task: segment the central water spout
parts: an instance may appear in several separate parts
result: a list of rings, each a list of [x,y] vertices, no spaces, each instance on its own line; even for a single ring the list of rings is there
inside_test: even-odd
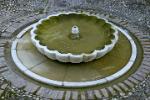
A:
[[[72,28],[71,32],[71,36],[74,40],[75,39],[79,38],[79,28],[78,27],[74,25]]]

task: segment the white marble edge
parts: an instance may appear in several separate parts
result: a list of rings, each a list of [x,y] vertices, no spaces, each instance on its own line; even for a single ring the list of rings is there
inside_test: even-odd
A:
[[[48,19],[53,16],[57,16],[61,14],[68,14],[75,13],[80,14],[82,13],[76,12],[64,12],[62,13],[61,13],[50,15],[46,18],[44,18],[40,20],[35,24],[33,26],[33,30],[32,28],[30,35],[31,33],[31,39],[36,48],[38,48],[38,49],[41,53],[45,55],[49,58],[51,59],[52,58],[53,60],[57,60],[61,62],[65,62],[78,63],[92,61],[92,60],[100,58],[112,50],[118,40],[118,31],[115,27],[111,26],[113,27],[110,27],[116,31],[112,34],[116,37],[110,41],[113,43],[107,45],[106,44],[104,48],[99,50],[95,50],[90,54],[83,53],[79,55],[75,55],[70,53],[63,54],[58,51],[54,50],[50,50],[46,47],[48,46],[44,46],[40,45],[39,40],[37,40],[35,39],[36,35],[34,32],[37,28],[37,25],[40,25],[42,22],[43,21]],[[97,16],[95,17],[103,19],[106,23],[107,23],[111,25],[113,24],[104,18],[102,18],[96,15],[88,13],[89,12],[83,12],[82,14],[85,14],[89,16]],[[54,51],[56,52],[53,52]],[[79,59],[76,59],[77,58]]]
[[[56,86],[63,86],[63,82],[59,81],[51,80],[41,76],[29,70],[24,71],[23,73],[32,78],[40,82],[47,83],[45,84]]]
[[[11,49],[12,50],[16,50],[17,45],[19,40],[17,39],[16,39],[12,42]]]
[[[16,49],[17,47],[18,39],[14,40],[16,41],[13,41],[11,48],[11,55],[12,57],[14,62],[18,68],[22,71],[26,70],[27,68],[22,64],[18,58]]]
[[[16,49],[18,40],[17,38],[12,44],[11,51],[11,53],[13,60],[17,66],[23,73],[32,78],[38,81],[43,82],[50,85],[65,87],[84,87],[96,85],[101,84],[112,81],[113,80],[118,78],[124,74],[131,68],[134,63],[135,59],[136,61],[137,51],[136,45],[135,43],[128,33],[128,32],[119,27],[114,25],[118,30],[119,30],[127,37],[131,44],[132,50],[132,54],[129,61],[122,69],[115,73],[107,77],[97,80],[92,81],[78,82],[74,82],[58,81],[48,79],[36,74],[31,71],[27,69],[27,67],[22,64],[18,58]],[[23,33],[19,33],[22,34],[19,36],[23,35]],[[30,29],[32,27],[28,28]],[[31,26],[35,26],[33,25],[32,25]]]

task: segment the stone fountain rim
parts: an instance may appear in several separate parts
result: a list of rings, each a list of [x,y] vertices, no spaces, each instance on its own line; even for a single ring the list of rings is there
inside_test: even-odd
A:
[[[33,26],[33,30],[32,28],[30,35],[31,33],[31,40],[34,45],[38,50],[41,53],[51,59],[60,61],[61,62],[65,62],[78,63],[91,61],[95,59],[101,58],[102,57],[106,54],[111,51],[117,42],[118,40],[118,31],[111,22],[110,22],[104,18],[102,18],[95,14],[91,14],[88,12],[81,12],[83,13],[75,12],[63,12],[59,13],[50,15],[47,17],[40,20],[35,24]],[[107,24],[111,25],[111,27],[115,32],[111,34],[113,34],[115,38],[113,39],[111,39],[111,43],[106,45],[105,44],[103,49],[95,50],[91,53],[83,53],[79,54],[65,53],[60,53],[59,51],[55,50],[51,50],[46,47],[48,46],[44,46],[40,44],[40,41],[35,38],[37,34],[33,31],[37,30],[37,26],[41,24],[44,20],[48,20],[50,17],[57,16],[61,15],[62,14],[85,14],[89,16],[94,16],[98,18],[99,19],[103,19]]]

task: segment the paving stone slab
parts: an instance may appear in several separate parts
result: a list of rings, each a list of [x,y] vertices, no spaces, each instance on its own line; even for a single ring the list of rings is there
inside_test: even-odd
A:
[[[10,32],[5,32],[1,34],[1,37],[6,38],[10,38],[12,35],[12,33]]]
[[[78,91],[73,91],[71,92],[72,94],[72,100],[78,100],[79,96],[78,98]]]
[[[56,99],[59,99],[60,100],[64,98],[64,95],[65,91],[58,91],[58,93]]]
[[[6,49],[4,47],[0,47],[0,52],[3,53],[4,53],[4,49]]]
[[[0,57],[4,57],[5,56],[4,52],[0,52]]]
[[[1,89],[5,89],[8,85],[8,83],[3,84],[1,85]]]
[[[141,75],[134,74],[131,76],[140,81],[143,81],[144,79],[144,77],[139,76]]]
[[[146,65],[142,65],[142,69],[143,68],[149,71],[150,73],[150,66]]]
[[[112,96],[117,95],[116,91],[111,87],[107,87],[108,91],[110,92]]]
[[[136,75],[137,74],[143,77],[146,77],[146,74],[140,71],[136,71]]]
[[[144,59],[142,66],[144,65],[148,67],[150,67],[150,61],[148,59]]]
[[[98,99],[101,99],[102,97],[102,95],[100,91],[98,90],[94,90],[95,97]]]
[[[7,65],[4,57],[0,57],[0,65],[2,66],[6,66]]]
[[[149,72],[150,71],[144,68],[140,68],[139,70],[144,73],[148,74]]]
[[[17,51],[18,58],[20,59],[20,60],[26,67],[31,68],[39,64],[42,64],[40,63],[46,60],[46,59],[43,55],[39,54],[39,52],[32,50],[22,50],[20,51],[21,50]]]
[[[37,95],[42,96],[40,97],[50,98],[49,95],[51,94],[52,90],[44,87],[41,87],[37,93]]]
[[[150,52],[144,52],[145,55],[150,55]]]
[[[2,69],[6,67],[7,69],[7,66],[3,65],[5,66],[1,65],[0,64],[0,69]]]
[[[14,33],[13,32],[17,29],[11,26],[9,27],[7,27],[9,28],[5,30],[8,32]]]
[[[87,93],[87,99],[95,99],[94,95],[93,90],[89,90],[85,93]]]
[[[116,85],[113,85],[113,87],[116,91],[120,93],[124,93],[120,87]]]
[[[136,84],[140,83],[139,82],[139,81],[134,78],[130,77],[129,76],[128,80]]]
[[[35,91],[36,91],[39,86],[34,84],[30,82],[27,82],[24,90],[25,90],[30,93],[34,92]]]
[[[66,91],[65,98],[65,100],[70,100],[71,98],[71,91]]]
[[[51,98],[55,100],[56,98],[57,100],[58,91],[56,90],[52,90],[49,96],[49,98]]]
[[[8,67],[2,67],[4,68],[1,67],[0,69],[0,73],[3,73],[9,70]]]
[[[135,85],[131,82],[127,80],[126,80],[123,82],[131,88],[135,87],[133,86]]]
[[[124,91],[128,91],[130,89],[123,83],[118,83],[118,84]]]
[[[108,91],[104,88],[102,89],[100,89],[100,90],[104,97],[109,97]]]
[[[144,45],[144,48],[146,46],[150,47],[149,44],[150,46],[150,42],[148,41],[143,41],[140,43]]]
[[[4,47],[6,44],[7,43],[0,43],[0,47]]]
[[[80,91],[80,98],[79,99],[83,100],[87,100],[86,94],[83,90],[81,93]]]
[[[18,88],[25,86],[27,82],[26,80],[20,77],[16,74],[10,70],[1,74],[4,76],[5,76],[6,79],[12,83],[12,85]]]
[[[37,65],[31,69],[31,71],[39,75],[48,79],[53,80],[64,81],[64,78],[66,74],[66,68],[68,67],[64,66],[59,66],[59,64],[57,64],[54,62],[49,62],[48,60],[46,61],[45,61],[42,63],[38,65]],[[57,76],[56,74],[57,72]]]
[[[9,41],[6,39],[1,39],[0,42],[1,45],[5,44]]]
[[[150,55],[148,55],[144,54],[144,58],[150,58]]]

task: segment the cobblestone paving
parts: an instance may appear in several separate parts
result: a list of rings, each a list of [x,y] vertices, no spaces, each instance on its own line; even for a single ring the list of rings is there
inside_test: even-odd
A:
[[[139,100],[150,99],[150,19],[150,4],[149,0],[109,0],[111,1],[105,0],[25,0],[27,1],[21,0],[0,0],[0,74],[0,99],[7,100],[36,100],[40,99],[44,100],[51,99],[63,99],[67,100],[72,99],[108,99],[113,98],[111,99],[128,100]],[[15,65],[9,66],[8,62],[5,56],[7,54],[6,50],[11,43],[13,38],[17,33],[19,31],[26,26],[39,19],[51,13],[62,10],[71,10],[75,9],[92,10],[97,13],[99,13],[103,16],[107,17],[111,21],[119,25],[124,27],[131,32],[135,34],[140,41],[143,47],[144,51],[143,60],[140,68],[127,79],[123,81],[108,87],[105,87],[101,89],[93,90],[80,91],[74,90],[56,90],[47,88],[34,83],[24,78],[18,73],[15,71],[18,70],[14,68]]]

